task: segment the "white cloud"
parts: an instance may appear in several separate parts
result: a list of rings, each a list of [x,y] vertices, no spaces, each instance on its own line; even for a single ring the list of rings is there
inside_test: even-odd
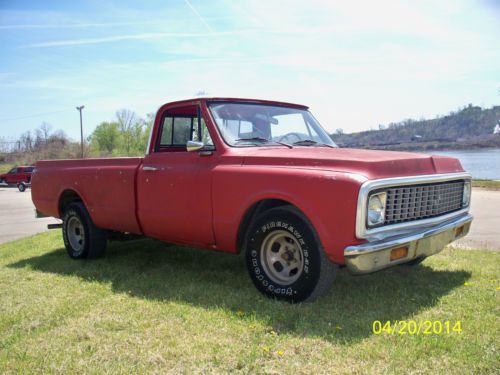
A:
[[[143,33],[123,35],[119,35],[97,38],[87,38],[63,40],[51,41],[36,43],[27,45],[24,47],[33,48],[41,48],[66,46],[87,45],[137,40],[147,40],[169,38],[197,38],[218,37],[242,35],[246,33],[253,32],[252,30],[235,30],[237,31],[203,33],[177,32]]]

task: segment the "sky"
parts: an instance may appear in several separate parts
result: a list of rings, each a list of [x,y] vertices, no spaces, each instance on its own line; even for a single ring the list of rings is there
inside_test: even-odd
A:
[[[406,119],[433,118],[470,103],[486,107],[500,104],[500,0],[341,1],[201,0],[128,1],[124,0],[54,1],[0,0],[0,139],[12,140],[45,122],[66,132],[72,139],[80,139],[79,116],[75,107],[83,104],[84,133],[87,137],[100,122],[112,120],[117,109],[128,108],[142,116],[155,111],[162,103],[192,97],[203,91],[208,95],[281,100],[308,105],[315,116],[330,133],[340,128],[345,132],[355,132]]]

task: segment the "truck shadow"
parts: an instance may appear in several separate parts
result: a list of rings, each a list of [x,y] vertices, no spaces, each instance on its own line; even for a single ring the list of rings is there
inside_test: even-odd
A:
[[[372,335],[372,325],[375,320],[388,321],[411,319],[414,314],[436,305],[440,298],[465,282],[470,277],[470,273],[463,271],[436,270],[423,264],[415,268],[397,267],[379,273],[363,276],[351,276],[345,269],[341,270],[331,292],[314,303],[294,305],[273,300],[261,296],[250,281],[246,271],[243,257],[233,255],[167,245],[156,241],[147,239],[130,242],[110,244],[105,258],[93,261],[73,261],[67,255],[64,248],[43,255],[26,259],[10,264],[10,268],[27,268],[37,271],[70,276],[77,276],[84,281],[111,283],[114,292],[125,293],[135,297],[160,301],[176,301],[210,309],[224,309],[233,313],[235,318],[261,321],[271,330],[280,333],[287,333],[298,336],[314,336],[345,345]]]

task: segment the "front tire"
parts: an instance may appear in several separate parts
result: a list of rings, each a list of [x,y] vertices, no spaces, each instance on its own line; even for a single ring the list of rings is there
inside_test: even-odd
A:
[[[276,298],[292,302],[310,302],[327,292],[330,288],[338,270],[338,266],[330,261],[326,256],[318,236],[310,223],[300,211],[291,206],[281,206],[266,211],[256,219],[249,229],[245,243],[247,268],[253,282],[259,291],[269,297]]]
[[[97,258],[104,255],[107,243],[107,234],[105,230],[96,227],[93,222],[84,205],[80,202],[75,202],[70,204],[63,214],[63,221],[62,230],[64,243],[69,256],[74,259]]]

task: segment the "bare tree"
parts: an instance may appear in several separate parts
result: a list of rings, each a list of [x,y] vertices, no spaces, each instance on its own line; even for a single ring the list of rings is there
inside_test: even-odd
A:
[[[51,125],[45,122],[44,121],[36,131],[36,133],[37,137],[41,138],[46,144],[48,141],[52,127]]]
[[[134,137],[135,137],[137,128],[142,128],[142,123],[138,117],[133,111],[126,109],[121,109],[116,112],[116,116],[119,129],[123,137],[123,145],[125,153],[129,155],[133,147]]]
[[[133,111],[126,109],[121,109],[116,112],[117,123],[118,123],[121,132],[125,132],[129,131],[132,127],[137,118],[137,116]]]
[[[34,145],[34,141],[30,131],[27,131],[21,135],[19,139],[21,151],[22,150],[26,152],[30,152],[33,151]]]

